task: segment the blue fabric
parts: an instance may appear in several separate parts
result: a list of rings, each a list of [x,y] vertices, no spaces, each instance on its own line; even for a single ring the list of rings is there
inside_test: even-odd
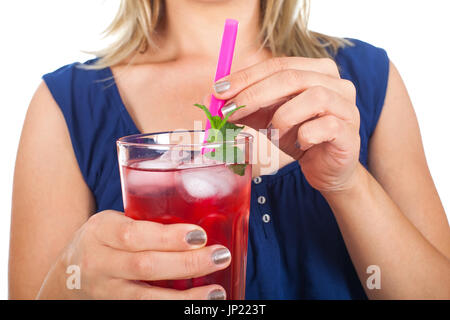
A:
[[[250,218],[246,299],[367,299],[351,261],[332,211],[320,193],[313,189],[305,179],[296,161],[280,169],[276,175],[262,176],[260,184],[253,182]],[[47,74],[43,78],[65,118],[77,160],[84,179],[95,196],[97,211],[109,209],[123,211],[123,207],[115,141],[122,136],[139,133],[121,99],[109,68],[98,70],[87,70],[74,63]],[[375,128],[384,103],[389,71],[389,61],[385,51],[360,41],[351,39],[354,45],[340,50],[335,57],[342,77],[352,81],[357,89],[357,103],[361,118],[361,147],[360,162],[367,167],[369,140]],[[263,205],[256,201],[259,196],[267,197]],[[262,218],[267,213],[271,220],[265,223]],[[94,60],[89,60],[86,64],[92,64]]]

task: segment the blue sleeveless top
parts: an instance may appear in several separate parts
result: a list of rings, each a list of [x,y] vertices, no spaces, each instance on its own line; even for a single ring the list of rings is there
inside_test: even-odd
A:
[[[249,231],[246,299],[367,299],[348,253],[332,211],[321,194],[310,186],[302,173],[299,164],[295,161],[282,168],[274,175],[261,176],[253,180]],[[90,70],[79,68],[79,63],[74,63],[42,76],[45,82],[64,115],[80,170],[96,201],[97,211],[109,209],[123,211],[121,189],[115,141],[120,137],[139,133],[121,99],[110,69]],[[367,167],[369,140],[375,128],[384,103],[389,71],[389,61],[385,51],[360,41],[351,39],[354,45],[340,49],[335,58],[340,69],[341,77],[352,81],[357,89],[357,103],[361,119],[360,133],[361,141],[360,162]],[[265,202],[256,200],[261,196],[265,198]],[[96,60],[89,60],[88,65]]]

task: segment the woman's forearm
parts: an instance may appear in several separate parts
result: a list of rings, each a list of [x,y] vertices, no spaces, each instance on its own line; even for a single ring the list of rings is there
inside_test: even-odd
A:
[[[350,190],[335,192],[323,193],[334,213],[350,255],[357,271],[362,284],[370,298],[387,299],[432,299],[450,298],[450,261],[425,239],[422,235],[406,217],[378,183],[363,166],[359,165],[356,173],[354,186]],[[366,272],[371,264],[380,267],[381,281],[380,289],[369,289],[366,285],[367,278],[371,275]]]

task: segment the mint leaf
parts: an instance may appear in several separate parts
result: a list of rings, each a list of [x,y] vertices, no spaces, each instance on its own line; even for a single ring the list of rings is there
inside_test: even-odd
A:
[[[212,143],[216,142],[218,143],[226,141],[234,141],[244,127],[235,125],[235,124],[228,122],[229,117],[236,111],[246,106],[240,106],[235,109],[222,118],[219,116],[212,116],[209,110],[206,106],[198,104],[194,105],[204,111],[207,117],[210,122],[211,126],[207,133],[208,137],[207,142]],[[244,162],[244,154],[242,150],[235,146],[231,146],[224,142],[220,147],[216,147],[213,151],[205,153],[205,156],[212,159],[223,162],[228,164],[228,168],[238,175],[243,176],[245,173],[246,164]]]
[[[215,129],[220,129],[220,127],[222,119],[221,120],[220,116],[213,116],[212,119],[211,127]]]

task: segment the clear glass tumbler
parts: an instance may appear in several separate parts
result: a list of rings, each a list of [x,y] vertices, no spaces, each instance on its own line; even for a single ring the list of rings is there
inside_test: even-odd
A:
[[[228,299],[245,299],[245,280],[246,270],[251,179],[251,158],[253,137],[246,133],[239,133],[233,140],[216,143],[203,143],[204,131],[175,131],[169,132],[133,135],[121,138],[117,142],[122,191],[125,214],[133,219],[153,221],[165,224],[188,223],[199,225],[207,232],[207,245],[220,244],[226,246],[231,252],[232,258],[231,265],[225,269],[202,277],[190,279],[157,281],[149,282],[153,285],[181,290],[209,284],[220,284],[226,289]]]

